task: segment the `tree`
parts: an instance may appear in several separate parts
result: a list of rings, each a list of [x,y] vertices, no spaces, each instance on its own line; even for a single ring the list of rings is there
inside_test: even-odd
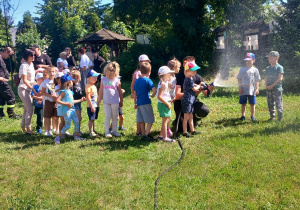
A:
[[[83,37],[88,33],[92,33],[102,28],[100,26],[99,14],[101,10],[99,6],[99,1],[93,0],[59,0],[61,1],[53,0],[44,0],[44,4],[40,4],[38,12],[40,14],[40,18],[38,24],[38,29],[42,36],[49,35],[53,41],[50,45],[48,49],[48,53],[52,58],[54,62],[61,51],[67,46],[69,46],[74,49],[75,45],[74,42]]]
[[[23,16],[23,21],[18,23],[18,29],[16,35],[20,35],[19,34],[27,32],[28,30],[36,28],[35,22],[34,24],[30,11],[26,11]]]

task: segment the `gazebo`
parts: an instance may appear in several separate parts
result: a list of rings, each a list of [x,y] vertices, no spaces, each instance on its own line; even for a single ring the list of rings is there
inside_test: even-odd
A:
[[[129,38],[123,35],[115,33],[111,31],[104,28],[100,30],[77,41],[74,43],[79,44],[89,44],[95,49],[98,51],[106,44],[111,50],[111,57],[114,56],[118,57],[119,53],[121,53],[125,48],[127,51],[127,42],[131,41],[135,41],[135,39]]]

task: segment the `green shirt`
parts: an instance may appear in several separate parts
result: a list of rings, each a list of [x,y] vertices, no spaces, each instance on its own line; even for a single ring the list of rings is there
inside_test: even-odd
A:
[[[280,74],[284,74],[284,70],[282,66],[280,64],[276,64],[273,68],[270,66],[269,65],[266,69],[267,82],[267,86],[271,85],[278,79],[278,75]],[[282,87],[282,82],[281,82],[275,86],[274,87],[272,90],[282,91],[283,90]]]

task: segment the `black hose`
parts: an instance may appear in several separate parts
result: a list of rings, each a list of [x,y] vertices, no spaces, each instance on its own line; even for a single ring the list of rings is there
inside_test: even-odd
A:
[[[177,165],[181,162],[185,155],[184,149],[181,142],[179,137],[178,130],[179,121],[182,111],[181,109],[179,116],[178,114],[178,117],[176,127],[176,136],[178,141],[179,147],[180,147],[182,151],[180,159],[175,163],[167,169],[160,174],[157,178],[155,182],[154,197],[155,198],[154,205],[154,209],[157,209],[157,204],[158,200],[157,195],[157,188],[159,181],[159,180],[162,176],[168,172]]]

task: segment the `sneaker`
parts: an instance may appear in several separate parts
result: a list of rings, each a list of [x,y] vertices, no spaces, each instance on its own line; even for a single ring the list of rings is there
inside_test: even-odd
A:
[[[186,137],[186,138],[190,138],[192,136],[187,132],[182,135]]]
[[[135,136],[142,136],[142,133],[140,132],[135,134],[137,135]]]
[[[74,136],[74,140],[85,140],[85,139],[79,136]]]
[[[240,120],[245,121],[245,116],[242,116],[240,119]]]
[[[268,121],[269,122],[275,121],[275,118],[271,117]]]
[[[177,141],[173,139],[171,139],[167,137],[168,138],[163,139],[164,142],[169,142],[172,143]]]
[[[60,139],[62,139],[58,136],[56,136],[54,140],[54,141],[56,144],[60,144]]]
[[[109,127],[109,133],[113,132],[112,131],[111,127],[110,129]]]
[[[155,140],[154,137],[149,134],[146,136],[149,141],[151,141]]]
[[[194,131],[190,133],[193,135],[197,135],[201,134],[201,132],[194,130]]]
[[[106,136],[104,137],[108,138],[112,138],[112,135],[109,133],[104,135]]]
[[[41,129],[37,129],[37,133],[41,135],[42,133],[43,135],[43,133]]]
[[[162,136],[158,136],[157,139],[158,140],[163,140],[163,137]]]
[[[54,133],[57,135],[59,135],[59,131],[55,130],[54,129]]]
[[[143,135],[141,138],[141,140],[147,141],[148,139],[146,135]]]
[[[53,136],[52,132],[50,131],[45,131],[44,135],[47,136]]]
[[[173,135],[173,133],[169,127],[167,127],[167,137],[172,137]]]
[[[258,120],[253,116],[251,116],[251,118],[252,122],[256,122]]]
[[[119,125],[118,130],[127,130],[129,129],[122,127],[124,126],[120,127]]]
[[[112,131],[111,133],[113,136],[120,137],[122,135],[116,131]]]
[[[96,137],[97,136],[94,132],[90,132],[89,135],[91,137]]]
[[[65,135],[69,136],[73,136],[67,131],[66,130]]]

